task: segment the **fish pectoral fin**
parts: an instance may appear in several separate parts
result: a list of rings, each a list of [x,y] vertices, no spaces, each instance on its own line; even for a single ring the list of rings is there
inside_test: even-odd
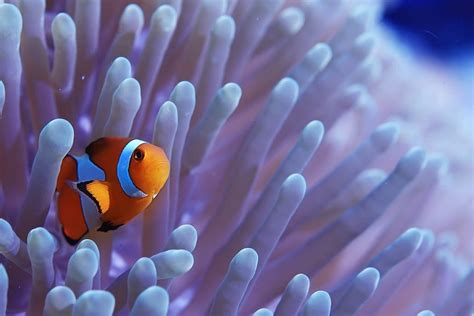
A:
[[[81,192],[90,198],[97,206],[100,213],[103,214],[109,210],[110,206],[110,192],[109,188],[110,188],[109,182],[97,180],[93,180],[91,181],[87,181],[83,182],[75,183],[75,187]]]

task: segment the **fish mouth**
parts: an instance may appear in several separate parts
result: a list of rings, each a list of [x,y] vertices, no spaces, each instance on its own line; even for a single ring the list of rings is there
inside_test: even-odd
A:
[[[158,194],[159,193],[154,193],[156,194],[153,194],[152,198],[155,199]]]

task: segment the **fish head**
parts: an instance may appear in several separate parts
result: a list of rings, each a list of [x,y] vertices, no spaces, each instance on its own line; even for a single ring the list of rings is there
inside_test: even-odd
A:
[[[169,177],[170,171],[170,163],[163,149],[152,144],[147,143],[143,143],[135,149],[130,160],[129,171],[132,181],[141,191],[150,196],[156,196],[164,186]]]

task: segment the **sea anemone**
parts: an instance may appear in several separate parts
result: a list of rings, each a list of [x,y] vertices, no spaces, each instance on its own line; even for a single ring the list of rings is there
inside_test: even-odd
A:
[[[0,312],[54,315],[298,315],[468,315],[474,309],[472,229],[472,151],[470,114],[453,78],[437,67],[414,60],[398,47],[377,20],[382,4],[354,5],[355,1],[327,0],[209,0],[195,1],[173,0],[12,0],[0,0],[0,254]],[[150,141],[164,149],[171,162],[171,177],[160,194],[143,214],[114,232],[92,232],[74,248],[68,245],[62,236],[56,215],[55,186],[62,160],[68,152],[81,153],[86,145],[101,136],[130,136]]]

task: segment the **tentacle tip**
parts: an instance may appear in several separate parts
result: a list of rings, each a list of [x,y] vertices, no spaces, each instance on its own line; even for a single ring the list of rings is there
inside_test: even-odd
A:
[[[89,239],[84,239],[77,245],[76,250],[83,249],[89,249],[91,250],[96,254],[97,262],[100,262],[100,253],[99,249],[97,245],[93,240]]]
[[[157,297],[157,301],[165,303],[164,302],[166,301],[166,303],[169,299],[169,295],[167,291],[163,288],[158,286],[153,286],[149,288],[151,290],[148,290],[154,292],[156,297]]]
[[[284,78],[280,80],[274,88],[273,91],[273,95],[278,98],[283,97],[288,98],[290,103],[293,104],[296,100],[299,94],[299,86],[297,82],[293,79],[289,77],[284,77]]]
[[[54,119],[45,126],[42,130],[40,134],[40,139],[39,141],[40,147],[59,156],[64,156],[68,153],[72,146],[74,138],[74,130],[71,124],[67,120],[61,119]]]
[[[144,22],[144,14],[142,9],[136,4],[132,3],[132,4],[127,5],[123,12],[122,17],[119,22],[119,32],[135,32],[141,30],[143,26]]]
[[[175,229],[172,233],[171,238],[176,247],[180,247],[182,249],[189,251],[193,251],[195,247],[197,242],[198,236],[197,230],[192,225],[188,224],[184,224]]]
[[[293,291],[302,291],[307,292],[309,289],[310,284],[310,280],[309,277],[304,274],[298,274],[293,277],[293,279],[289,282],[288,287]]]
[[[240,87],[237,83],[230,82],[230,83],[225,84],[221,90],[223,91],[224,95],[227,99],[234,100],[238,100],[241,98],[242,92],[241,88]]]
[[[420,312],[416,315],[419,316],[435,316],[435,315],[432,311],[428,310],[424,310]]]
[[[83,248],[96,249],[98,250],[98,246],[97,245],[93,240],[89,239],[84,239],[78,244],[77,248],[79,249]]]
[[[80,280],[89,279],[93,277],[97,273],[98,269],[98,261],[97,256],[94,251],[88,248],[83,248],[77,250],[71,257],[69,261],[67,272],[68,276],[76,280]]]
[[[76,301],[76,298],[73,292],[69,287],[63,286],[56,286],[49,291],[46,297],[45,306],[45,315],[51,315],[59,311],[64,311],[67,309],[72,307]]]
[[[374,185],[379,183],[383,181],[386,178],[387,174],[384,170],[380,169],[374,169],[369,169],[364,171],[359,175],[357,179],[359,179],[366,183],[370,185]]]
[[[154,262],[157,273],[158,279],[167,279],[176,277],[181,275],[189,271],[192,267],[194,263],[194,258],[191,252],[184,250],[178,249],[180,250],[168,250],[157,254],[151,257],[151,260]]]
[[[308,299],[306,303],[304,308],[305,312],[305,315],[319,314],[322,315],[329,315],[331,308],[331,298],[328,292],[324,291],[317,291],[312,294]]]
[[[74,21],[68,14],[64,13],[58,13],[60,14],[56,15],[52,22],[52,31],[53,35],[58,37],[62,39],[71,39],[75,38],[76,29]]]
[[[292,174],[286,178],[282,185],[282,190],[287,191],[298,200],[302,199],[306,191],[306,182],[304,177],[300,174],[294,173],[296,174]]]
[[[397,140],[399,133],[399,124],[395,122],[387,122],[377,127],[371,136],[371,140],[379,152],[382,152],[386,150]]]
[[[134,108],[139,108],[141,101],[141,90],[140,83],[134,78],[127,78],[121,82],[114,94],[112,98],[121,100],[120,105],[125,106],[130,106]]]
[[[219,17],[215,23],[214,27],[212,32],[215,36],[223,38],[227,38],[231,40],[234,38],[235,34],[235,28],[236,28],[234,19],[231,16],[225,15]]]
[[[138,259],[132,267],[128,276],[128,284],[129,288],[133,287],[137,279],[138,280],[155,280],[156,283],[157,276],[155,266],[153,260],[147,257],[143,257]]]
[[[182,260],[179,260],[181,268],[181,274],[183,274],[189,271],[192,267],[194,263],[194,258],[191,252],[187,251],[185,251],[185,253],[181,259]]]
[[[8,251],[7,247],[13,243],[15,239],[15,234],[10,224],[5,220],[0,218],[0,253],[5,253],[3,252]]]
[[[350,193],[354,201],[357,201],[361,199],[371,192],[375,187],[379,185],[385,180],[387,176],[386,172],[380,169],[369,169],[362,172],[351,185],[351,189]]]
[[[412,180],[419,172],[422,168],[425,161],[426,154],[425,150],[420,147],[414,147],[407,152],[401,159],[397,166],[397,173],[399,174],[408,180]]]
[[[318,146],[324,136],[325,130],[323,123],[319,121],[315,120],[307,124],[303,130],[302,134],[303,142],[306,146],[310,148],[315,148],[313,147]]]
[[[326,43],[322,42],[316,44],[312,47],[308,53],[308,56],[310,60],[312,65],[317,68],[314,70],[320,70],[324,68],[329,62],[333,56],[332,50],[330,46]]]
[[[120,57],[115,58],[111,65],[109,69],[112,70],[132,69],[131,68],[131,64],[129,60],[125,57],[120,56]]]
[[[171,100],[173,100],[177,105],[182,102],[180,100],[184,99],[185,100],[191,100],[194,101],[190,103],[194,103],[195,97],[195,88],[193,84],[191,82],[187,81],[181,81],[176,85],[171,94]],[[188,103],[190,102],[186,102],[184,103]]]
[[[418,249],[421,244],[423,237],[423,233],[421,229],[414,227],[408,229],[403,233],[402,237],[409,241],[413,246],[414,249]]]
[[[169,297],[168,292],[164,289],[158,286],[150,286],[142,292],[140,294],[135,302],[131,311],[131,315],[142,315],[147,314],[166,315],[167,313],[169,302]]]
[[[92,313],[99,315],[107,315],[112,314],[113,309],[115,305],[115,299],[113,295],[109,292],[102,290],[90,290],[81,295],[78,299],[74,307],[73,315],[86,315]]]
[[[359,5],[352,11],[349,17],[352,21],[358,25],[359,25],[364,28],[366,28],[372,24],[375,21],[376,17],[376,10],[372,7],[365,5]]]
[[[30,260],[34,261],[43,260],[47,257],[51,257],[56,249],[56,244],[54,239],[52,235],[45,229],[41,227],[32,229],[28,234],[27,239],[27,244],[28,252],[30,256]]]
[[[13,35],[12,39],[15,41],[19,40],[20,33],[22,29],[22,18],[21,14],[19,10],[15,5],[11,4],[3,3],[5,4],[0,4],[0,34],[7,32],[11,36]]]
[[[157,118],[159,120],[164,122],[162,123],[169,122],[171,119],[176,121],[177,124],[177,108],[174,102],[170,101],[165,101],[160,108]]]
[[[244,248],[237,253],[232,260],[231,264],[231,269],[238,273],[241,277],[246,278],[250,276],[253,277],[258,263],[258,254],[254,249],[250,248]]]
[[[171,32],[175,29],[177,21],[177,12],[172,6],[168,5],[160,5],[155,12],[152,17],[152,29],[156,25],[161,30],[165,32]]]
[[[242,90],[238,84],[231,82],[226,84],[220,89],[218,91],[215,98],[219,100],[218,104],[222,104],[219,111],[220,112],[218,116],[227,117],[234,112],[238,105],[242,94]]]
[[[219,15],[223,14],[226,10],[228,6],[228,1],[226,0],[203,0],[202,3],[202,7],[207,8],[204,10],[208,11],[211,10],[218,13]]]
[[[298,33],[304,24],[305,18],[305,14],[301,9],[294,7],[288,7],[282,11],[279,17],[279,21],[282,25],[287,34],[292,35]]]
[[[251,315],[253,316],[273,316],[273,314],[270,310],[265,308],[262,308],[256,311],[256,312]]]
[[[369,54],[373,49],[376,43],[376,39],[374,35],[368,32],[361,34],[357,39],[356,39],[354,48],[356,55],[360,56],[364,56],[369,55]]]
[[[321,302],[331,302],[331,299],[329,293],[325,291],[319,290],[321,291],[317,291],[311,295],[315,297],[313,298]]]
[[[195,88],[193,84],[189,81],[185,80],[184,81],[180,81],[176,86],[176,90],[177,89],[180,91],[187,93],[194,93]]]
[[[357,278],[360,282],[362,286],[371,292],[373,292],[378,285],[380,279],[380,275],[379,271],[375,268],[371,267],[369,267],[361,271],[357,276]]]

